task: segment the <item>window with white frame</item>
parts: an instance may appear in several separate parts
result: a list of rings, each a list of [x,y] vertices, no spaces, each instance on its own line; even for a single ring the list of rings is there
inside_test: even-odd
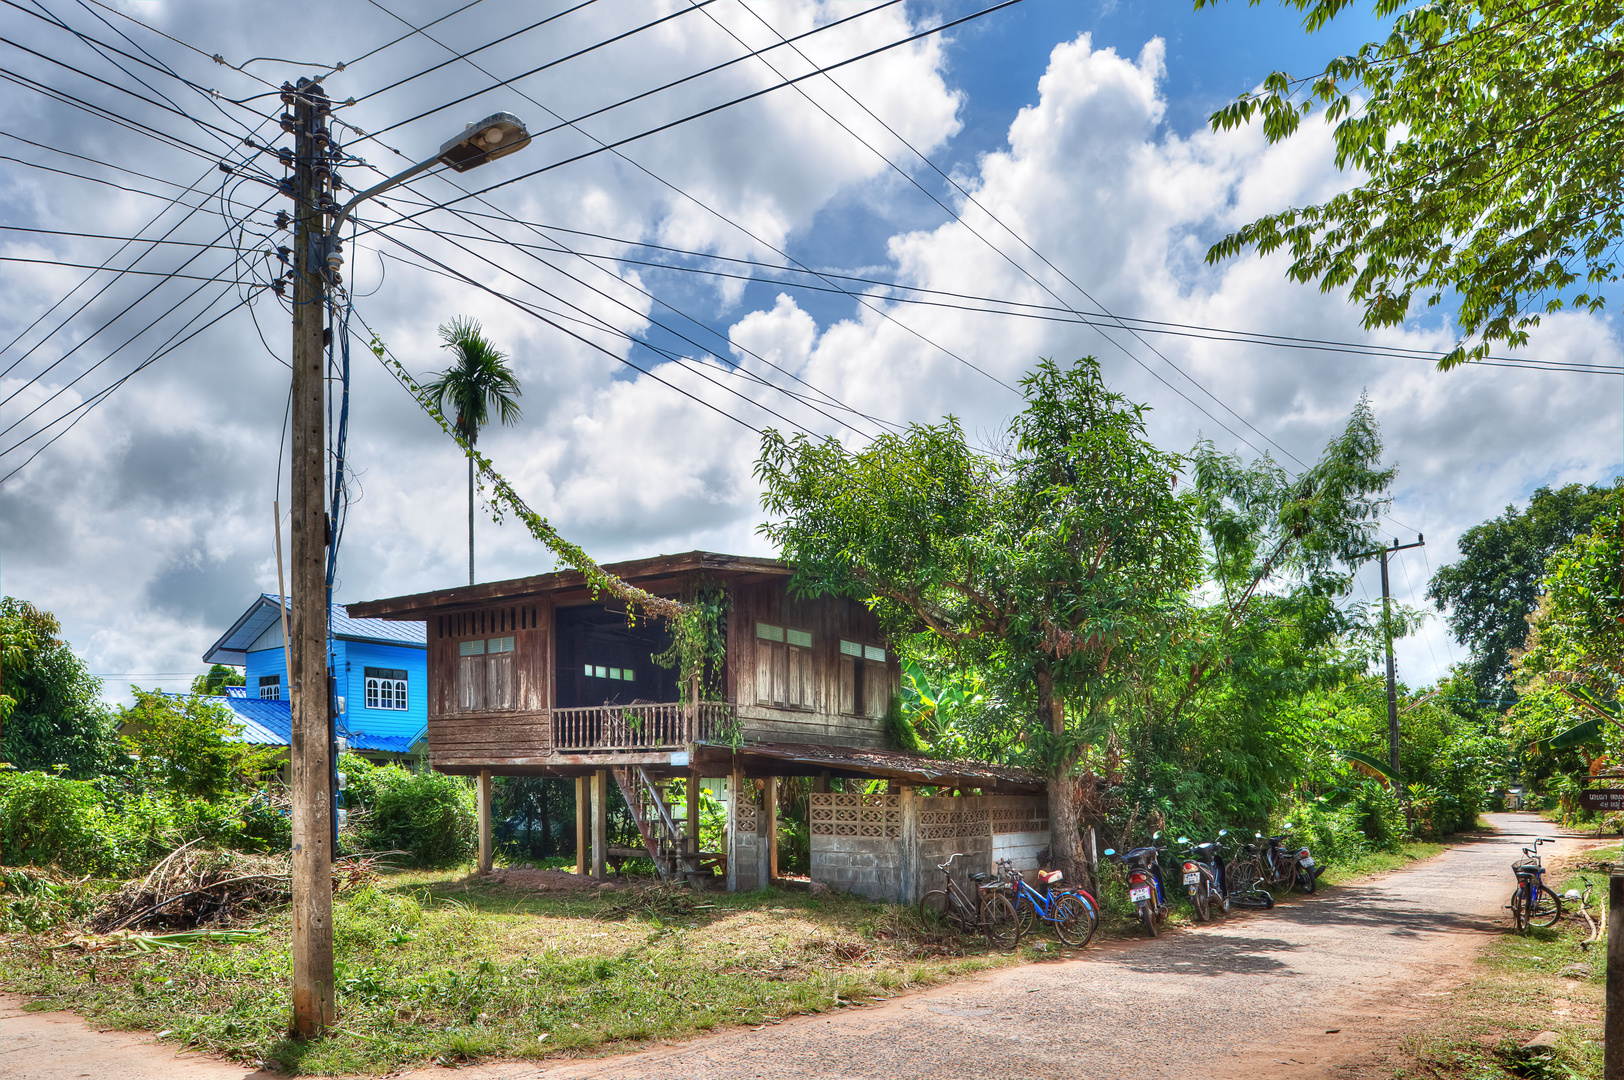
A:
[[[372,667],[364,667],[365,706],[370,709],[404,711],[408,709],[408,674],[407,670]]]
[[[281,675],[270,675],[258,677],[258,697],[262,700],[281,701]]]

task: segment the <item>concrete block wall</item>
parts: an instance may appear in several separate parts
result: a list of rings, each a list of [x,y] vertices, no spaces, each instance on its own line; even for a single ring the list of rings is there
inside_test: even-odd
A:
[[[878,900],[896,901],[902,895],[902,846],[899,839],[873,838],[841,836],[838,843],[826,842],[834,838],[818,837],[811,845],[811,879],[826,884],[832,889]]]
[[[894,795],[814,794],[811,809],[811,878],[835,889],[885,901],[914,903],[928,890],[942,887],[943,876],[938,867],[956,853],[961,855],[950,864],[956,882],[968,891],[972,872],[992,872],[996,857],[1009,857],[1023,873],[1037,868],[1037,852],[1048,844],[1046,800],[1041,797],[1012,796],[924,797],[909,787]]]

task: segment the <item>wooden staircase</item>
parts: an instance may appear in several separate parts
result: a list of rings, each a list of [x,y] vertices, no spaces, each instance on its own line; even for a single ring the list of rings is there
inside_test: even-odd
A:
[[[689,872],[698,870],[698,856],[689,853],[685,819],[675,818],[663,787],[653,781],[641,765],[611,767],[611,771],[622,794],[636,821],[644,846],[662,878],[667,881],[684,880]]]

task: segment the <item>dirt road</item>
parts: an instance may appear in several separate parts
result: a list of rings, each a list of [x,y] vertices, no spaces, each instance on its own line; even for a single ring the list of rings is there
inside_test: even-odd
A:
[[[1423,1018],[1447,987],[1465,978],[1478,945],[1506,927],[1511,860],[1531,835],[1555,835],[1534,815],[1487,814],[1496,834],[1465,842],[1422,864],[1355,887],[1286,902],[1272,911],[1240,914],[1213,928],[1090,949],[1085,959],[1016,967],[880,1005],[713,1036],[618,1057],[550,1064],[511,1063],[459,1070],[464,1080],[669,1078],[675,1080],[890,1078],[979,1075],[1189,1077],[1353,1077]],[[0,998],[0,1075],[12,1080],[58,1080],[90,1076],[105,1080],[235,1080],[253,1075],[238,1067],[181,1056],[138,1036],[94,1033],[67,1014],[22,1014],[13,1000]],[[408,1075],[416,1080],[448,1075],[436,1068]]]

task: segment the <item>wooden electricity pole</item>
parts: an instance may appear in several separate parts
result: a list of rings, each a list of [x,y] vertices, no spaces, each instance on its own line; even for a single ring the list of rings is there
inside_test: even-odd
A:
[[[325,581],[327,526],[325,503],[323,373],[328,268],[324,249],[326,214],[322,206],[326,193],[329,104],[320,84],[302,78],[290,95],[284,86],[284,101],[293,105],[295,233],[291,262],[294,278],[291,410],[291,651],[287,657],[291,693],[293,1030],[299,1037],[313,1037],[335,1022],[331,849],[332,817],[330,707],[327,665],[328,614]]]

